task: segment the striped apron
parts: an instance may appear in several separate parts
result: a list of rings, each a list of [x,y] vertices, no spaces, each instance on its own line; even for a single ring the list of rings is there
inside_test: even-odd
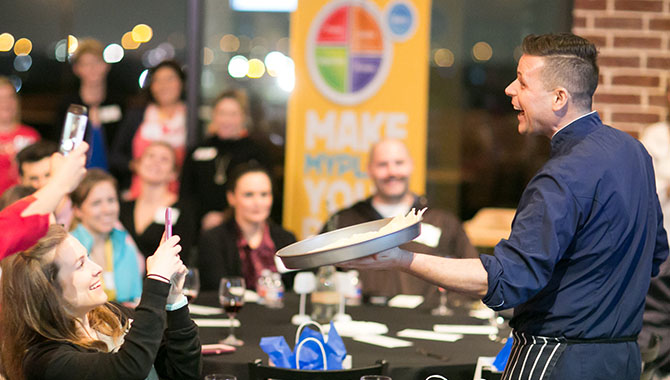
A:
[[[569,339],[562,337],[549,337],[535,336],[516,331],[512,331],[514,340],[507,364],[500,380],[540,380],[549,379],[552,372],[565,348],[569,345],[587,343],[617,343],[635,341],[637,336],[603,339]]]

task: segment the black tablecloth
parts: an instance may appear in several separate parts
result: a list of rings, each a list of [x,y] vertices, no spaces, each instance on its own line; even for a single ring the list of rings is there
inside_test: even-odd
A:
[[[494,356],[502,347],[502,343],[492,341],[486,336],[467,335],[459,341],[451,343],[403,338],[414,342],[412,347],[390,349],[355,341],[349,338],[343,338],[348,353],[353,356],[353,367],[372,365],[379,359],[388,360],[393,380],[424,380],[429,374],[440,374],[451,380],[472,380],[478,356]],[[216,373],[228,373],[236,375],[239,380],[248,380],[247,364],[260,357],[267,364],[267,356],[259,347],[260,338],[268,336],[284,336],[289,345],[293,347],[297,327],[290,323],[291,315],[298,313],[298,297],[294,294],[287,294],[284,309],[270,309],[260,305],[250,303],[245,306],[237,317],[241,322],[241,327],[236,329],[236,336],[246,343],[234,353],[208,356],[203,357],[203,374]],[[408,328],[431,330],[434,324],[485,324],[486,322],[469,317],[464,309],[457,309],[453,317],[437,317],[429,314],[435,304],[424,304],[415,309],[404,309],[367,305],[347,307],[346,312],[358,321],[373,321],[386,324],[389,329],[388,336],[396,337],[398,331]],[[199,329],[202,344],[216,343],[227,336],[228,328],[214,328],[204,327]],[[193,303],[217,307],[217,295],[213,293],[203,293]],[[209,318],[223,318],[223,314]],[[193,315],[194,318],[208,318]]]

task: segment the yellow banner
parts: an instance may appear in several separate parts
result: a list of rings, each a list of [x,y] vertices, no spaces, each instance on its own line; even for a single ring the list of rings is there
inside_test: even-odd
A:
[[[429,58],[430,0],[332,0],[300,0],[291,18],[291,55],[295,63],[296,85],[288,104],[284,214],[284,226],[302,238],[318,233],[330,214],[368,196],[374,190],[367,176],[367,157],[370,146],[383,138],[399,138],[406,142],[414,161],[414,169],[410,184],[412,191],[422,195],[425,190],[427,102]]]

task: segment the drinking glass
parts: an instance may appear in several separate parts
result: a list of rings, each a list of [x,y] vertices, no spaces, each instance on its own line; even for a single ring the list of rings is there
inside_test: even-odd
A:
[[[236,346],[243,346],[243,341],[235,337],[234,332],[234,319],[244,304],[244,294],[246,289],[244,277],[225,277],[220,279],[219,296],[219,302],[228,316],[230,324],[229,336],[220,342],[221,343]]]
[[[388,376],[376,375],[365,375],[361,377],[360,380],[392,380],[392,378]]]
[[[189,268],[187,273],[185,277],[183,288],[183,293],[188,299],[189,303],[198,296],[200,288],[200,284],[199,273],[198,269],[193,268],[193,269]]]
[[[204,380],[237,380],[237,377],[233,375],[225,374],[218,374],[214,373],[216,374],[209,374],[204,377]]]
[[[431,313],[432,315],[445,316],[449,316],[453,315],[453,310],[449,309],[447,305],[447,296],[446,291],[443,287],[438,287],[438,290],[440,294],[440,297],[439,306],[432,310]]]

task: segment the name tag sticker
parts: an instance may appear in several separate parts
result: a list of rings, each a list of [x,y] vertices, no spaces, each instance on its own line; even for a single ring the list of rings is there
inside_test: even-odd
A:
[[[122,117],[122,113],[121,109],[119,105],[113,104],[115,105],[108,105],[100,107],[98,112],[99,114],[100,122],[104,124],[108,123],[112,123],[120,121]]]
[[[433,225],[426,223],[421,223],[421,233],[414,241],[421,244],[434,248],[438,246],[442,232],[441,229]]]
[[[165,224],[165,209],[161,208],[157,209],[154,215],[153,221],[158,224]],[[180,210],[176,208],[171,208],[172,210],[172,223],[174,226],[177,222],[179,218],[180,214]]]
[[[216,148],[214,147],[200,147],[193,152],[192,156],[194,160],[199,161],[208,161],[214,159],[218,153]]]

